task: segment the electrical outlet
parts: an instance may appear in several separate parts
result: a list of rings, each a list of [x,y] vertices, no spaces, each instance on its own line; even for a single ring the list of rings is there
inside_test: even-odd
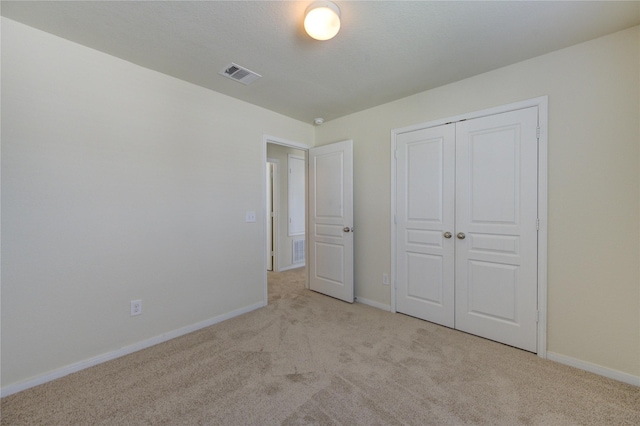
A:
[[[389,285],[389,275],[385,273],[385,274],[382,275],[382,281],[383,285]]]
[[[134,316],[141,315],[142,311],[142,301],[140,300],[132,300],[130,303],[130,316]]]

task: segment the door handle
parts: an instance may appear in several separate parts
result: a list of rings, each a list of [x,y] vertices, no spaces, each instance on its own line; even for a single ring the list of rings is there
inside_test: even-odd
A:
[[[443,236],[445,237],[443,238],[450,239],[452,236],[451,232],[444,232]]]
[[[465,239],[465,234],[461,232],[460,231],[457,235],[457,238],[461,240]]]
[[[343,230],[343,232],[347,233],[351,231],[352,230],[348,227],[344,227]]]

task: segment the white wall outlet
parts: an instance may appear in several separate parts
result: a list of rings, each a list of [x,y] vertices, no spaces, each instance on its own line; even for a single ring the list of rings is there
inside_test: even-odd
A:
[[[256,212],[254,211],[247,211],[246,214],[246,220],[245,220],[247,223],[256,222]]]
[[[382,276],[382,281],[383,285],[389,285],[389,275],[385,273]]]
[[[142,312],[142,301],[140,300],[132,300],[130,303],[130,316],[136,316],[141,314]]]

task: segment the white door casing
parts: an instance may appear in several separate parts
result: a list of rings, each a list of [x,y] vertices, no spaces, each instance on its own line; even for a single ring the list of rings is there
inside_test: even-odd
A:
[[[454,240],[451,236],[454,231],[455,137],[455,125],[450,124],[399,134],[397,140],[397,211],[396,245],[397,249],[397,310],[413,316],[454,328]]]
[[[394,263],[396,293],[392,299],[397,311],[472,333],[534,352],[538,351],[538,340],[545,347],[546,339],[538,337],[538,269],[540,265],[546,273],[546,256],[538,262],[538,189],[540,184],[546,197],[546,176],[538,180],[538,106],[507,112],[502,111],[470,118],[464,117],[458,123],[421,128],[417,126],[404,132],[397,132],[395,140],[396,163],[392,167],[396,172],[394,183],[395,192]],[[455,293],[454,303],[442,303],[450,297]],[[443,238],[445,232],[451,232],[451,239]],[[438,217],[439,212],[448,212],[449,216]],[[546,295],[546,274],[544,274],[544,291]],[[546,231],[543,240],[546,254]],[[546,198],[543,215],[546,220]]]
[[[309,149],[309,229],[308,234],[309,246],[309,289],[352,303],[354,300],[353,251],[353,142],[349,140],[315,148]]]
[[[274,260],[273,258],[275,249],[273,244],[274,238],[274,230],[273,226],[274,222],[274,212],[273,208],[274,204],[273,183],[273,175],[274,163],[267,161],[266,166],[266,212],[266,255],[267,271],[274,271]]]

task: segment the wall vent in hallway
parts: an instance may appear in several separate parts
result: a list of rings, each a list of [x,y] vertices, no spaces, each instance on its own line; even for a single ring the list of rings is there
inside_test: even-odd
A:
[[[305,262],[305,240],[303,239],[296,239],[298,240],[293,240],[293,263],[300,263]]]

